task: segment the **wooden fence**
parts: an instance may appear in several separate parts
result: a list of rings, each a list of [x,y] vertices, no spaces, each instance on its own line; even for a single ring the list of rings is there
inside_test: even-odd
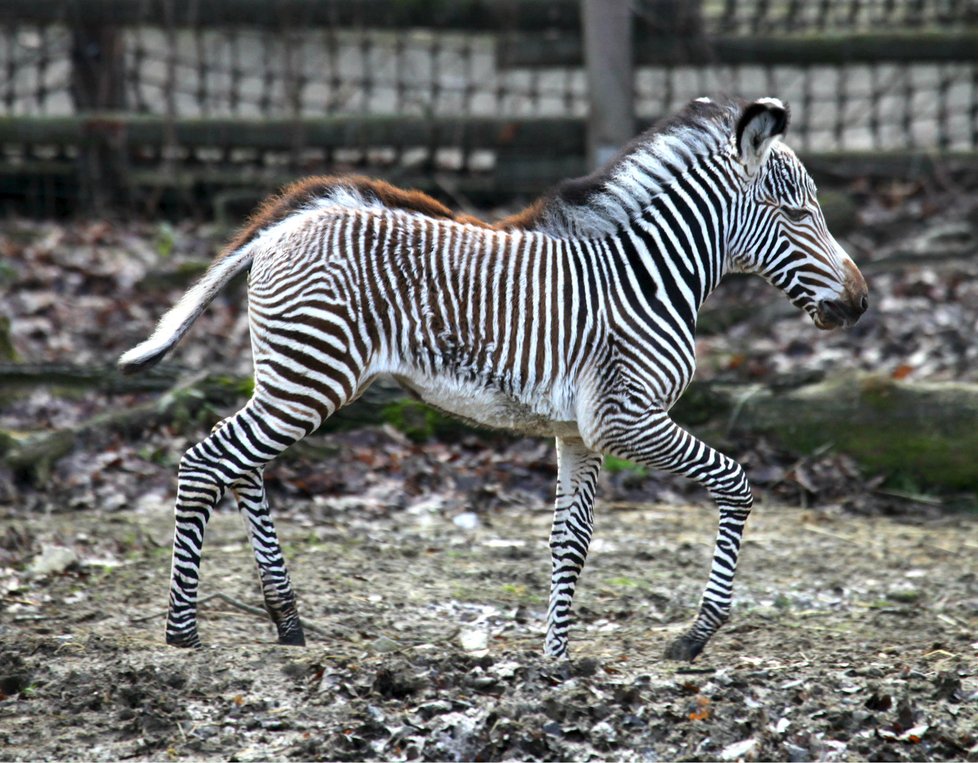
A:
[[[55,214],[86,208],[208,213],[253,199],[299,174],[356,170],[483,203],[537,192],[557,179],[585,171],[588,103],[579,0],[0,0],[0,204],[10,210]],[[793,140],[822,169],[844,172],[905,172],[930,166],[972,162],[978,147],[978,11],[965,2],[867,0],[833,3],[768,3],[757,0],[642,0],[631,4],[636,129],[697,95],[719,89],[753,95],[778,94],[794,105]]]

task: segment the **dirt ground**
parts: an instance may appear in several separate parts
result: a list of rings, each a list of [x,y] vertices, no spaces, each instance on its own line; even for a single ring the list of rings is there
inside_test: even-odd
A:
[[[716,517],[705,501],[692,505],[598,503],[595,543],[578,592],[571,661],[552,661],[541,656],[548,574],[549,509],[541,503],[517,501],[482,512],[457,512],[423,497],[394,512],[357,498],[305,498],[282,513],[278,526],[308,629],[308,647],[278,647],[269,623],[219,598],[206,599],[201,611],[202,651],[181,651],[162,645],[172,513],[166,497],[151,492],[132,509],[5,515],[3,548],[33,548],[33,557],[5,571],[0,636],[0,760],[218,759],[454,760],[567,759],[978,760],[978,526],[974,514],[928,518],[859,516],[837,510],[786,508],[761,500],[748,527],[733,618],[692,666],[662,660],[664,645],[688,623],[705,579]],[[251,606],[261,603],[243,526],[226,503],[208,528],[201,595],[220,593]]]

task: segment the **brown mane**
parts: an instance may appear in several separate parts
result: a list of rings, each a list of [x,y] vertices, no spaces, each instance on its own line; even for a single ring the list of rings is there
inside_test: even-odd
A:
[[[521,211],[509,215],[493,223],[491,227],[497,230],[531,230],[537,228],[541,220],[548,201],[546,196],[538,199]]]
[[[386,207],[420,213],[432,217],[489,228],[496,227],[471,215],[455,212],[434,198],[420,191],[401,189],[385,181],[356,175],[344,176],[314,176],[297,181],[287,186],[280,193],[266,199],[250,217],[228,246],[227,251],[235,251],[253,239],[261,231],[283,220],[297,210],[327,196],[336,188],[349,188],[368,198],[373,197]],[[513,224],[505,227],[518,227]]]

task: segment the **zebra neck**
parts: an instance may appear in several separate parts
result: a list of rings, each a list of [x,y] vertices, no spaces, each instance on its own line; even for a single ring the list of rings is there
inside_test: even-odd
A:
[[[651,200],[647,208],[625,229],[610,239],[612,249],[618,251],[630,274],[626,282],[639,288],[641,299],[658,311],[664,303],[692,325],[701,306],[718,285],[726,270],[723,223],[726,216],[721,209],[709,212],[704,208],[693,212],[688,203],[678,200],[671,194],[663,194]]]

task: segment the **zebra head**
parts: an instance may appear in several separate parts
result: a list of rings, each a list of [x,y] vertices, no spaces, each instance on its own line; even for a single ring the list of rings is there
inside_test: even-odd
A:
[[[818,328],[827,329],[852,326],[868,307],[868,290],[864,278],[852,260],[830,233],[817,200],[815,184],[793,151],[779,141],[789,122],[788,108],[775,98],[764,98],[749,104],[742,111],[733,134],[731,147],[736,171],[746,184],[733,209],[734,223],[728,250],[733,270],[759,274],[784,292],[792,303],[809,314]]]

